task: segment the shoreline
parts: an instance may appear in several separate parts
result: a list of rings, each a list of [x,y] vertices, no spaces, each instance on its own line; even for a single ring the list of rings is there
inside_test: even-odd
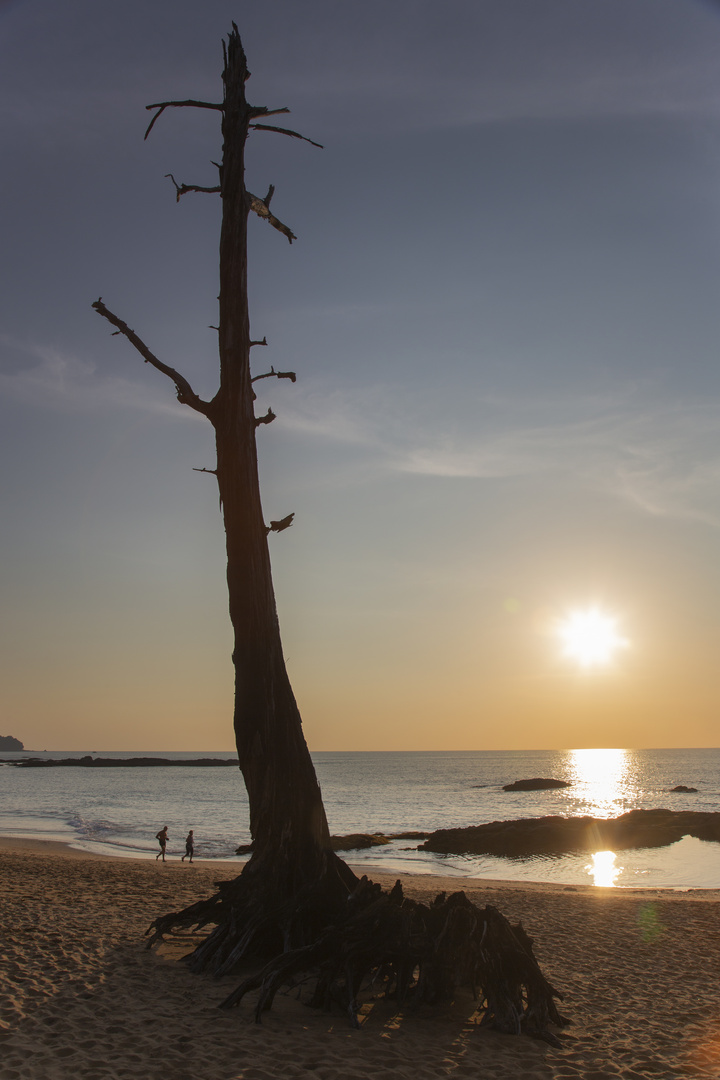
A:
[[[583,883],[550,882],[465,875],[454,875],[408,870],[389,870],[381,865],[365,861],[358,863],[353,860],[350,851],[338,853],[360,878],[364,873],[384,886],[392,886],[397,879],[437,885],[436,892],[451,892],[495,888],[510,890],[526,890],[586,893],[610,893],[618,895],[649,894],[667,894],[720,900],[720,887],[658,885],[596,885],[591,882]],[[149,851],[143,855],[137,855],[94,850],[78,846],[71,840],[52,840],[34,836],[0,834],[0,852],[5,849],[67,856],[79,859],[106,860],[123,864],[147,865],[156,862],[156,851]],[[238,875],[247,861],[245,857],[207,858],[197,855],[192,864],[180,862],[181,854],[179,850],[167,856],[165,866],[199,867],[232,868],[231,873]]]
[[[406,895],[428,901],[443,889],[465,891],[477,904],[491,903],[530,934],[543,972],[565,997],[560,1009],[573,1023],[560,1034],[560,1050],[526,1037],[503,1036],[480,1027],[476,1004],[464,990],[452,1002],[412,1012],[380,997],[363,1008],[361,1030],[351,1030],[344,1015],[310,1010],[293,994],[281,995],[261,1025],[254,1024],[251,1003],[226,1012],[216,1007],[242,977],[194,976],[178,961],[199,939],[183,932],[152,953],[144,949],[144,932],[157,915],[192,903],[213,891],[221,862],[186,862],[120,858],[79,851],[59,842],[0,837],[0,921],[4,946],[0,960],[1,1080],[167,1080],[273,1080],[277,1077],[361,1080],[372,1074],[410,1080],[474,1080],[481,1074],[502,1080],[548,1080],[622,1077],[673,1080],[720,1075],[720,1016],[707,1006],[720,964],[720,889],[678,893],[659,889],[625,889],[401,875]],[[399,875],[372,872],[374,879],[391,886]]]
[[[662,845],[636,846],[643,837],[631,836],[632,847],[593,836],[592,845],[545,845],[542,851],[518,850],[516,832],[530,837],[541,819],[618,816],[638,810],[676,814],[720,812],[720,750],[709,754],[686,750],[636,753],[612,751],[603,768],[601,785],[582,753],[469,752],[318,754],[316,764],[332,834],[382,833],[388,838],[409,829],[420,835],[489,827],[501,822],[512,835],[499,847],[468,844],[438,851],[418,839],[392,838],[385,846],[345,851],[342,856],[367,873],[420,874],[455,878],[454,890],[473,879],[621,888],[720,889],[720,843],[696,837],[691,828]],[[0,804],[0,833],[66,842],[99,855],[153,860],[158,850],[154,836],[162,823],[170,825],[168,852],[182,856],[187,829],[195,829],[197,859],[211,859],[234,864],[222,874],[230,876],[244,860],[234,850],[249,841],[245,791],[234,769],[189,770],[175,769],[80,770],[55,769],[26,772],[5,768]],[[573,787],[560,791],[503,792],[502,787],[517,776],[573,778]],[[681,781],[698,788],[696,795],[665,794]],[[109,758],[114,754],[93,748],[80,756]],[[124,751],[115,756],[124,760],[140,752]],[[195,789],[205,792],[199,802],[192,799]],[[67,757],[67,750],[44,756]],[[157,751],[168,757],[189,757]]]

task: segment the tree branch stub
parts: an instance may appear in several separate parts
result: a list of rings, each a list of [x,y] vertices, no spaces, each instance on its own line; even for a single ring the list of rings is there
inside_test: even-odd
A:
[[[267,533],[272,532],[281,532],[288,528],[292,525],[295,514],[294,511],[282,519],[275,521],[271,520],[270,524],[266,529]]]
[[[257,381],[273,377],[280,379],[288,379],[294,383],[296,382],[297,377],[295,372],[282,372],[276,371],[272,366],[270,372],[255,376],[251,380],[253,383]],[[268,344],[264,341],[262,342],[251,342],[251,344]]]
[[[267,413],[260,417],[255,417],[255,426],[266,425],[271,423],[276,418],[276,414],[269,408]]]
[[[262,106],[249,106],[249,115],[253,118],[262,116],[264,117],[282,114],[289,114],[291,110],[287,107],[282,107],[274,109],[269,109]]]

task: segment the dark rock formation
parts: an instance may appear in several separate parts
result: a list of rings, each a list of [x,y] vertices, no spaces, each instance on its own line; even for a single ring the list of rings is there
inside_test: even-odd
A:
[[[540,855],[557,855],[573,852],[657,847],[672,844],[688,834],[703,840],[720,842],[720,812],[676,812],[665,809],[651,810],[634,810],[613,819],[551,816],[513,821],[494,822],[468,828],[437,830],[417,849],[446,853],[488,854],[509,857],[526,857]]]
[[[331,846],[334,851],[340,851],[366,849],[371,847],[387,845],[390,841],[387,837],[382,834],[376,833],[374,834],[349,834],[342,836],[331,836]]]
[[[699,790],[694,787],[682,785],[678,785],[669,790],[675,793],[695,793]]]
[[[47,759],[31,758],[8,762],[19,767],[29,768],[38,767],[62,767],[66,766],[83,767],[139,767],[188,766],[197,767],[238,766],[237,758],[231,759],[207,758],[185,759],[172,759],[149,757],[135,757],[126,759],[104,758],[87,755],[80,758]]]
[[[404,832],[391,834],[388,837],[389,840],[409,839],[426,839],[432,834],[426,831],[408,831]]]
[[[510,784],[502,786],[504,791],[528,791],[547,790],[571,787],[570,782],[549,778],[531,778],[529,779],[522,779]]]
[[[12,736],[0,736],[0,750],[7,751],[24,751],[24,744],[19,740]]]
[[[392,840],[403,839],[427,839],[431,834],[419,831],[413,831],[387,835],[379,833],[367,834],[363,833],[338,836],[330,836],[333,851],[344,851],[365,849],[377,846],[383,846],[389,844]],[[253,848],[252,844],[238,845],[234,852],[238,855],[247,855],[252,854]]]

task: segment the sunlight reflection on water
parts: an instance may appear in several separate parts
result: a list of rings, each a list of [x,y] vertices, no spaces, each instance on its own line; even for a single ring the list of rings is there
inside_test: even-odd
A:
[[[614,887],[623,868],[616,865],[616,853],[608,850],[596,852],[591,856],[592,862],[585,867],[593,879],[593,885],[600,887]]]
[[[580,813],[605,818],[620,816],[632,802],[635,791],[634,764],[631,753],[623,749],[603,748],[599,749],[580,749],[571,751],[569,765],[573,799],[580,802]]]
[[[615,748],[581,749],[571,751],[570,765],[575,797],[581,800],[582,812],[598,818],[609,818],[618,816],[623,813],[628,802],[632,800],[633,787],[631,773],[631,756],[625,749]],[[592,880],[593,885],[599,887],[614,887],[623,869],[617,865],[615,851],[603,850],[592,854],[590,863],[585,868]]]

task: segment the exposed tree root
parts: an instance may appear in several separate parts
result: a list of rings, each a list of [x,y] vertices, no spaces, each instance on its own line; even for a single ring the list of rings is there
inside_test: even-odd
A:
[[[236,1005],[251,991],[258,991],[255,1014],[258,1023],[280,989],[313,980],[315,984],[308,1005],[328,1010],[339,1006],[358,1027],[358,994],[370,985],[403,1005],[431,1004],[449,999],[458,987],[469,986],[485,1011],[482,1022],[499,1031],[512,1034],[526,1033],[560,1045],[549,1027],[567,1024],[556,1008],[554,999],[563,997],[544,977],[532,951],[532,941],[520,924],[514,926],[494,907],[477,908],[463,893],[440,894],[430,906],[405,897],[399,880],[389,893],[363,877],[339,905],[336,890],[332,885],[310,887],[290,902],[273,905],[259,900],[256,890],[243,884],[242,876],[232,882],[219,883],[215,897],[154,921],[150,945],[172,929],[216,923],[215,929],[187,959],[192,970],[212,969],[217,975],[230,974],[244,957],[262,955],[274,957],[259,971],[244,981],[221,1003],[225,1009]]]

